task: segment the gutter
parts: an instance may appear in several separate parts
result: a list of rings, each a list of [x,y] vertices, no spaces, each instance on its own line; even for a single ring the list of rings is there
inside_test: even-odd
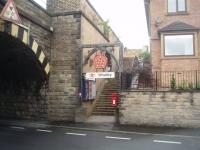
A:
[[[150,0],[144,0],[144,4],[146,16],[146,20],[148,31],[149,37],[151,33],[150,24]]]

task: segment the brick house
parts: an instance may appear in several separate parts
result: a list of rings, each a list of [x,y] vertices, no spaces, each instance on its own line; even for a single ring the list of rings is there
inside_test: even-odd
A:
[[[152,60],[152,71],[179,71],[200,70],[200,38],[199,34],[200,24],[200,19],[196,19],[200,17],[200,9],[199,11],[200,4],[200,0],[144,0],[145,4],[146,15],[148,28],[150,39],[150,45]]]

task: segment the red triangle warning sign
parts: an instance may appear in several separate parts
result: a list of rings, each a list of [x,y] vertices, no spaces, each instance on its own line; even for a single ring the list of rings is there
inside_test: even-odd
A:
[[[1,18],[8,21],[15,22],[21,24],[21,20],[19,16],[18,12],[14,3],[13,0],[8,0],[2,11],[0,15]]]

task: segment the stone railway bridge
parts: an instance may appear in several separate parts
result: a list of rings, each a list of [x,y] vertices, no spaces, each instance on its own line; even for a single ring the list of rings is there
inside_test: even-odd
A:
[[[75,109],[80,105],[78,96],[80,83],[80,66],[81,62],[80,47],[83,44],[110,43],[120,42],[114,32],[108,37],[104,32],[103,28],[99,24],[99,20],[103,21],[102,19],[87,0],[47,0],[47,10],[41,8],[38,4],[31,0],[14,0],[23,25],[19,25],[0,19],[0,117],[27,119],[42,119],[54,121],[75,121]],[[0,0],[0,11],[2,10],[7,0]]]

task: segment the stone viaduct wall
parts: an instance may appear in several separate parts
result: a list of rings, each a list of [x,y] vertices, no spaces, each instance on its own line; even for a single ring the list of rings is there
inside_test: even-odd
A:
[[[8,94],[0,95],[0,117],[11,117],[20,118],[31,119],[29,118],[46,119],[48,116],[48,108],[45,90],[41,90],[40,95],[30,94],[32,93],[27,93],[19,95],[12,95]],[[14,0],[21,19],[23,23],[23,25],[29,28],[30,28],[30,33],[42,48],[43,51],[50,61],[51,55],[51,47],[50,49],[51,44],[50,40],[51,38],[51,34],[52,34],[50,30],[51,18],[48,14],[48,13],[35,3],[33,1],[29,0],[23,1],[25,0]],[[4,0],[0,2],[1,8],[5,5],[6,0]]]
[[[128,92],[123,92],[121,95],[120,121],[120,123],[125,124],[145,125],[148,126],[165,126],[186,127],[200,127],[200,92],[179,92],[181,93],[173,92],[138,92],[130,91]]]
[[[52,33],[50,30],[51,22],[51,18],[49,14],[43,9],[34,2],[35,1],[29,0],[25,0],[27,1],[21,0],[16,0],[14,1],[16,5],[23,23],[25,26],[30,28],[30,31],[33,36],[44,51],[46,56],[50,59],[51,50],[50,46],[51,46],[50,42],[51,44],[50,38],[51,40]]]
[[[79,103],[78,92],[79,94],[80,65],[80,46],[85,43],[90,44],[105,42],[109,42],[109,39],[104,35],[102,27],[95,20],[92,16],[96,16],[96,18],[102,20],[95,10],[87,0],[47,0],[47,10],[43,9],[32,0],[14,0],[23,23],[23,25],[30,28],[30,32],[42,48],[49,60],[51,65],[48,89],[46,90],[41,90],[41,95],[29,95],[28,93],[24,95],[4,95],[0,96],[1,101],[0,104],[0,117],[10,117],[44,119],[62,121],[60,120],[69,121],[75,121],[75,110]],[[118,37],[113,33],[111,37],[112,41],[118,41]],[[6,0],[0,2],[1,6],[5,5]],[[88,39],[90,43],[86,43]]]
[[[49,118],[52,120],[68,120],[73,121],[75,113],[75,108],[78,102],[79,84],[79,79],[80,75],[79,70],[80,53],[79,49],[80,43],[80,24],[81,20],[80,19],[81,15],[79,12],[75,13],[58,14],[52,17],[52,26],[54,27],[54,31],[52,39],[52,45],[51,70],[51,74],[49,84],[48,100],[49,104]]]
[[[48,0],[48,6],[47,10],[51,13],[52,19],[52,25],[54,29],[52,40],[52,52],[51,63],[52,65],[49,86],[48,100],[49,104],[49,118],[52,120],[67,120],[74,121],[75,117],[75,111],[78,106],[79,102],[78,94],[80,90],[79,88],[80,78],[81,50],[80,48],[82,44],[91,44],[108,43],[109,41],[108,37],[105,36],[101,27],[98,22],[91,17],[93,16],[102,22],[102,19],[91,5],[87,0],[74,0],[76,1],[67,0],[63,1],[59,0],[56,1],[52,0]],[[112,42],[116,42],[118,39],[114,33],[111,37]]]

